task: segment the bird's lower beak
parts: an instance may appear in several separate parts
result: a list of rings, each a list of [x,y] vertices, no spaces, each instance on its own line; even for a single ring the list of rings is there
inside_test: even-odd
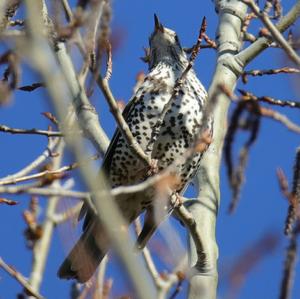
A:
[[[156,33],[158,31],[164,32],[164,28],[162,24],[160,23],[158,18],[156,14],[154,14],[155,29],[154,27]]]

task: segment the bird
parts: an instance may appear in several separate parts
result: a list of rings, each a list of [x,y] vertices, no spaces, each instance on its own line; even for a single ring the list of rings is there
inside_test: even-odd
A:
[[[189,61],[176,33],[172,30],[163,26],[156,15],[154,15],[154,30],[149,39],[149,46],[147,58],[149,71],[124,109],[123,115],[134,137],[144,151],[151,142],[151,135],[164,107],[171,97],[176,83],[188,65]],[[203,152],[195,152],[189,160],[180,159],[195,142],[195,138],[201,128],[204,114],[204,108],[207,101],[207,93],[192,67],[187,74],[171,104],[169,109],[165,115],[151,153],[151,159],[156,162],[158,171],[162,171],[170,165],[175,163],[176,174],[179,179],[174,190],[180,194],[184,192],[189,183],[195,175],[199,166]],[[109,239],[102,226],[84,204],[81,215],[85,214],[82,235],[58,270],[58,277],[66,279],[76,279],[83,284],[90,279],[109,249]],[[120,130],[117,128],[103,160],[102,169],[105,173],[112,188],[136,184],[146,179],[145,166],[137,156],[131,150]],[[140,243],[144,243],[152,234],[156,227],[153,213],[153,192],[120,196],[114,199],[125,220],[130,224],[142,213],[146,210],[145,223],[139,239]],[[211,133],[212,125],[208,122],[207,127]]]

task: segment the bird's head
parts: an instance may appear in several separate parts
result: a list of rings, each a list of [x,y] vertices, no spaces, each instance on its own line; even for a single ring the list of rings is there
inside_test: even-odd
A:
[[[149,39],[149,44],[150,48],[149,55],[149,64],[151,68],[161,61],[171,65],[178,63],[183,65],[187,61],[185,53],[182,48],[177,35],[174,31],[163,26],[156,15],[154,15],[154,20],[155,24],[154,31],[151,35]]]

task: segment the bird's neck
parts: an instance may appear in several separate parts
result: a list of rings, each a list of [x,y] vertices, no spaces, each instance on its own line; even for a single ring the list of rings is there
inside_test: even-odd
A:
[[[151,51],[149,67],[149,70],[151,70],[157,66],[161,64],[164,64],[173,67],[178,70],[183,69],[188,65],[188,61],[185,55],[179,54],[178,53],[174,51],[170,51],[166,52],[161,51],[159,52],[154,50],[152,51]]]

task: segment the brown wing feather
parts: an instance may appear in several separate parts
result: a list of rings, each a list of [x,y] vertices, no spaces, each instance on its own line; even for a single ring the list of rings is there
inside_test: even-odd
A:
[[[102,169],[108,177],[109,174],[109,167],[111,164],[112,158],[114,154],[116,146],[121,135],[119,128],[117,128],[114,134],[109,146],[103,159],[103,161],[101,169]],[[84,231],[88,226],[92,220],[92,213],[88,212],[88,207],[86,203],[84,203],[79,214],[78,220],[80,220],[85,216],[83,227]],[[130,114],[133,107],[137,100],[137,97],[133,97],[128,103],[124,109],[122,115],[126,122],[128,120],[127,119]]]

